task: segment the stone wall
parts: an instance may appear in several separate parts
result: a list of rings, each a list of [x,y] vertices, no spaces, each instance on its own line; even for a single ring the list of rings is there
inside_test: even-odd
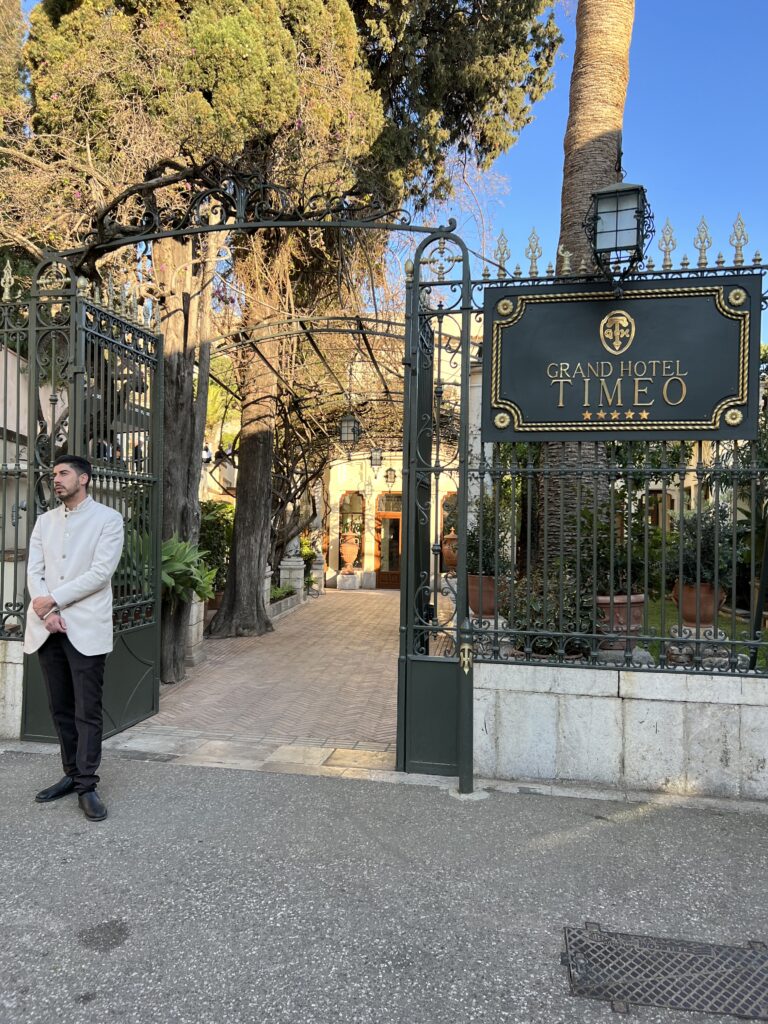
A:
[[[21,641],[0,641],[0,739],[19,739],[21,731],[23,683],[23,654]]]
[[[475,737],[475,771],[478,776],[493,779],[574,782],[637,792],[653,792],[750,800],[768,799],[768,680],[748,677],[494,664],[474,664]]]

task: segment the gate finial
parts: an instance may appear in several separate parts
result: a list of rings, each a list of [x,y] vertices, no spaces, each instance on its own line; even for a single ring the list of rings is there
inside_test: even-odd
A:
[[[662,270],[671,270],[673,265],[671,255],[677,244],[674,235],[674,231],[668,217],[661,232],[661,237],[658,243],[659,249],[663,254]]]
[[[0,285],[2,285],[2,302],[12,302],[11,290],[15,282],[15,278],[11,266],[10,259],[7,258],[0,281]]]
[[[744,262],[743,252],[744,246],[748,243],[749,239],[741,214],[739,213],[733,227],[733,231],[729,239],[729,243],[734,247],[734,266],[742,266]]]
[[[712,241],[705,218],[702,215],[693,244],[699,253],[697,264],[698,268],[705,268],[708,264],[707,252],[712,245]]]
[[[511,253],[504,230],[502,229],[498,237],[497,243],[493,255],[494,259],[498,266],[498,278],[505,278],[507,275],[506,264],[510,257]]]
[[[530,260],[529,277],[534,278],[538,277],[538,260],[542,255],[543,251],[540,244],[540,240],[534,227],[529,237],[529,244],[525,251],[525,256]]]

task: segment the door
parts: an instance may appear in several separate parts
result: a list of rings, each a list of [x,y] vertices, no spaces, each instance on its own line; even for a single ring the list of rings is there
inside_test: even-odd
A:
[[[402,534],[401,526],[402,514],[402,495],[390,493],[378,496],[375,529],[376,555],[375,559],[376,585],[378,589],[399,589],[401,580]]]

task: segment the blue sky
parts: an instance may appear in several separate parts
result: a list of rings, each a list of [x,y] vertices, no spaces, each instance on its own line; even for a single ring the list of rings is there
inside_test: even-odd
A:
[[[741,211],[750,240],[746,252],[750,259],[756,247],[768,261],[768,220],[765,199],[767,173],[762,84],[768,62],[768,2],[763,0],[637,0],[630,63],[630,75],[623,140],[626,180],[645,184],[657,227],[651,253],[659,263],[658,237],[667,215],[675,229],[678,245],[672,258],[677,262],[685,252],[693,263],[698,255],[692,243],[701,214],[707,218],[714,245],[710,257],[721,248],[730,263],[728,239],[735,216]],[[575,0],[558,4],[557,17],[565,39],[556,67],[556,86],[534,109],[535,121],[524,130],[517,145],[494,165],[494,172],[502,178],[508,193],[486,201],[487,215],[495,233],[503,227],[513,253],[511,264],[522,262],[529,232],[535,225],[544,249],[540,269],[554,256],[558,235],[564,135],[568,111],[568,96],[575,37]],[[470,223],[464,223],[467,236],[472,234]]]

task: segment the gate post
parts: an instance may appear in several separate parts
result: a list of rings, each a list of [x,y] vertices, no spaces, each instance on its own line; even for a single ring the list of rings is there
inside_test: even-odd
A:
[[[472,309],[472,285],[468,252],[462,243],[461,317],[461,395],[459,445],[459,482],[457,508],[459,540],[458,545],[456,607],[457,621],[457,640],[459,645],[458,688],[459,698],[458,721],[458,744],[459,794],[473,793],[474,766],[473,733],[473,648],[472,623],[469,615],[467,583],[467,527],[469,500],[468,452],[469,448],[470,340],[470,321]]]

